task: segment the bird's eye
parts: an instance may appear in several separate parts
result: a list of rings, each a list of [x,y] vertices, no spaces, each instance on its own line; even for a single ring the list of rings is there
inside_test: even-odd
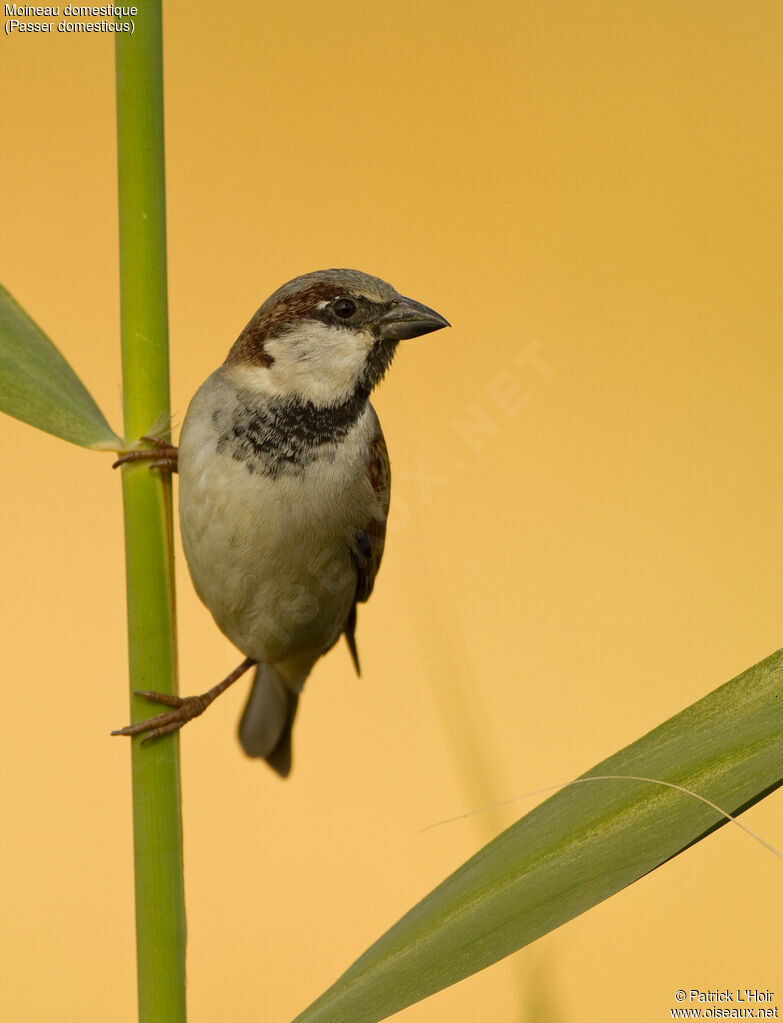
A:
[[[356,311],[357,305],[351,298],[339,298],[334,303],[332,308],[335,314],[342,319],[349,319]]]

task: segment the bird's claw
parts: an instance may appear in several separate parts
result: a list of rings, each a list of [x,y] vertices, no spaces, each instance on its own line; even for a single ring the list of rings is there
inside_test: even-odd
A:
[[[111,466],[115,468],[138,461],[149,461],[149,468],[157,468],[171,472],[177,471],[178,465],[178,448],[167,441],[157,437],[146,435],[140,439],[153,446],[146,448],[134,448],[119,452],[119,457]]]
[[[156,715],[142,721],[111,732],[112,735],[122,735],[132,737],[147,733],[142,741],[143,744],[179,730],[184,724],[203,713],[210,701],[201,696],[180,697],[175,695],[146,691],[136,691],[135,695],[144,697],[150,700],[172,706],[174,710]]]

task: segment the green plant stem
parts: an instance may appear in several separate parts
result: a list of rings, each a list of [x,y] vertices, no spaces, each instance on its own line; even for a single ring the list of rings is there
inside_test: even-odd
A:
[[[139,0],[134,34],[117,33],[116,64],[123,388],[125,442],[131,443],[157,424],[169,421],[169,394],[161,16],[160,0]],[[178,736],[174,734],[142,747],[138,738],[132,740],[134,840],[139,1020],[172,1023],[185,1020],[185,928]],[[137,689],[176,693],[177,678],[170,477],[139,464],[122,467],[125,526],[131,715],[135,722],[155,712],[147,701],[132,695]]]

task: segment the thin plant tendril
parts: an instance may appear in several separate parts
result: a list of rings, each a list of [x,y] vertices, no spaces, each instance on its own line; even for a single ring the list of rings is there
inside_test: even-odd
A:
[[[529,792],[462,814],[439,821],[420,829],[420,833],[485,812],[515,803],[522,799],[529,798],[573,785],[587,782],[621,780],[644,782],[677,790],[706,804],[758,842],[777,857],[783,860],[783,854],[777,849],[724,809],[700,794],[677,784],[653,778],[625,775],[590,775],[592,776],[575,779],[568,782],[551,785]]]

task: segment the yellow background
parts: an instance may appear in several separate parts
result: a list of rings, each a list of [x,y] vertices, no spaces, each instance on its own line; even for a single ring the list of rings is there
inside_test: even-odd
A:
[[[295,731],[295,770],[287,784],[241,755],[234,734],[244,694],[238,687],[182,735],[191,1021],[290,1020],[416,900],[535,799],[419,834],[426,824],[571,778],[780,646],[783,632],[781,250],[781,4],[769,2],[485,2],[218,4],[172,0],[164,8],[173,405],[179,423],[191,397],[265,296],[291,276],[325,266],[358,266],[444,313],[454,328],[404,344],[376,399],[393,460],[394,502],[385,563],[358,632],[365,676],[357,681],[342,646],[311,677]],[[2,710],[0,1014],[4,1020],[133,1020],[135,1007],[128,746],[107,733],[128,719],[120,494],[108,457],[80,450],[2,417]],[[780,931],[781,862],[729,826],[663,868],[518,955],[402,1013],[405,1021],[668,1020],[676,988],[762,987],[783,995]],[[2,213],[0,278],[64,351],[116,428],[121,429],[112,37],[4,36],[0,44]],[[239,660],[198,601],[178,559],[182,692],[202,692]],[[780,792],[747,814],[745,823],[783,847]],[[454,423],[483,416],[484,430],[473,447]],[[514,362],[535,341],[548,372]],[[526,406],[510,415],[507,393]]]

